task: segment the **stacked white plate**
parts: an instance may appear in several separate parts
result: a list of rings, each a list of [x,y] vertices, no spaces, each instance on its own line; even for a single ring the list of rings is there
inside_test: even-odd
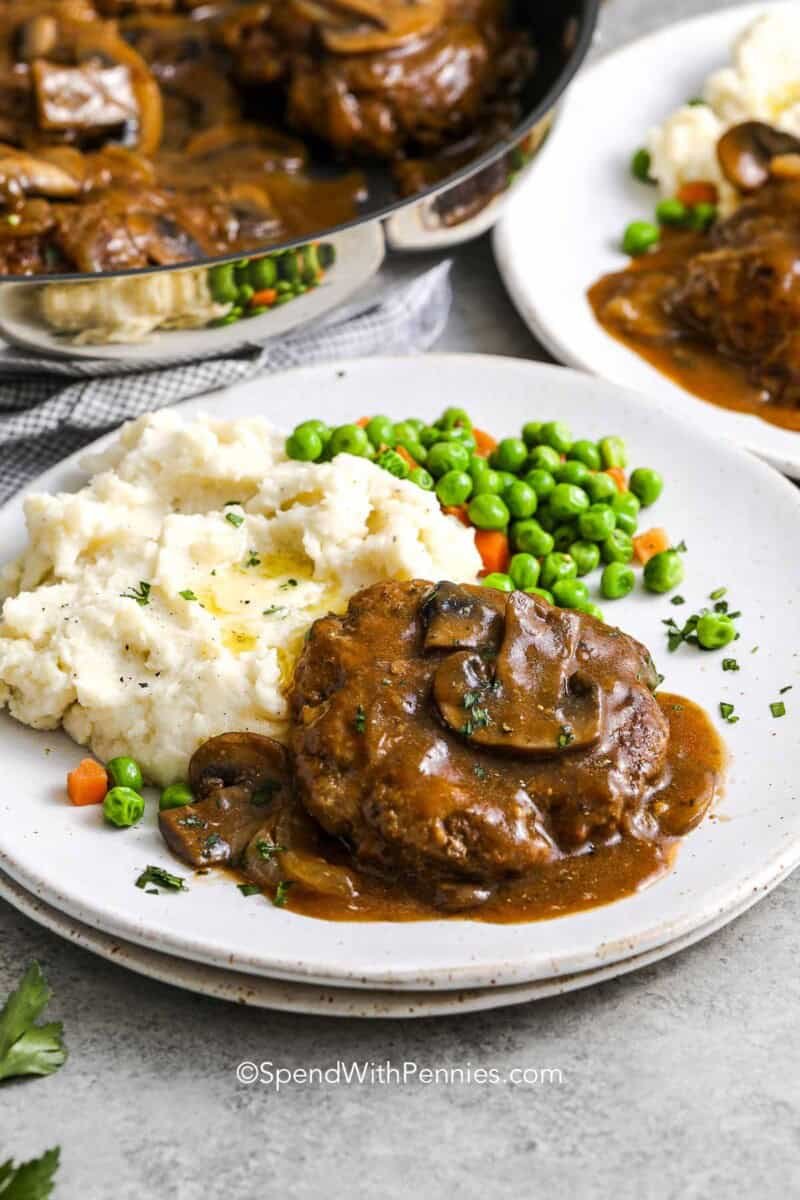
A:
[[[344,1015],[409,1016],[488,1008],[586,986],[676,951],[722,926],[778,883],[800,861],[799,744],[794,733],[792,692],[786,693],[788,717],[775,721],[768,706],[788,684],[800,691],[800,625],[794,564],[768,532],[779,529],[781,546],[793,544],[800,531],[800,501],[794,487],[765,464],[618,386],[558,368],[492,357],[428,356],[420,359],[380,360],[301,370],[249,383],[185,404],[186,416],[202,411],[232,416],[262,414],[284,429],[315,415],[337,424],[380,409],[396,419],[413,415],[433,420],[447,403],[465,406],[477,424],[501,436],[515,432],[526,420],[559,418],[588,438],[618,432],[627,438],[635,463],[659,469],[667,481],[657,520],[688,545],[684,591],[690,605],[701,605],[712,590],[725,584],[741,613],[740,672],[722,674],[719,656],[685,648],[668,656],[664,636],[665,600],[637,590],[606,615],[652,648],[668,690],[686,694],[715,714],[721,699],[735,703],[740,722],[720,729],[731,753],[726,790],[717,812],[684,841],[672,872],[634,895],[614,904],[552,920],[512,926],[460,919],[411,923],[327,922],[293,914],[255,896],[245,901],[229,881],[213,874],[192,880],[190,894],[148,894],[133,883],[146,863],[175,866],[152,819],[119,836],[104,828],[95,809],[74,809],[63,801],[63,778],[75,761],[75,746],[60,735],[33,732],[4,717],[0,722],[0,743],[5,785],[0,796],[0,895],[58,934],[130,968],[190,989],[255,1005]],[[21,496],[0,512],[0,543],[11,556],[25,545]],[[36,482],[35,489],[64,490],[82,483],[77,461],[72,458]]]

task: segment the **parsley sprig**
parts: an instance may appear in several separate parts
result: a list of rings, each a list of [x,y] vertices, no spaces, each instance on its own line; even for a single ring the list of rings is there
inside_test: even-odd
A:
[[[36,1023],[50,1001],[51,994],[38,963],[34,962],[27,970],[16,990],[10,993],[0,1013],[0,1080],[21,1076],[44,1076],[56,1072],[66,1061],[67,1053],[62,1040],[63,1027],[60,1022]],[[0,1175],[0,1196],[3,1196],[2,1175]]]
[[[0,1163],[0,1200],[46,1200],[51,1196],[54,1184],[54,1177],[59,1165],[60,1157],[60,1147],[55,1147],[46,1151],[38,1158],[29,1160],[16,1165],[12,1158]]]
[[[148,865],[134,883],[137,888],[143,889],[151,885],[173,891],[187,891],[183,877],[171,873],[159,866]]]
[[[120,594],[121,598],[126,598],[134,600],[137,604],[143,607],[149,605],[152,586],[148,581],[140,581],[137,589],[132,587]]]

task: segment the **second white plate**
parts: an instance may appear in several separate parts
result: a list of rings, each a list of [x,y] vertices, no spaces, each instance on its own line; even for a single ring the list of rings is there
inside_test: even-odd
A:
[[[673,25],[613,53],[579,76],[565,99],[555,129],[525,181],[513,195],[494,233],[495,257],[509,293],[532,332],[559,360],[651,395],[677,415],[757,453],[786,474],[800,479],[800,433],[782,429],[751,415],[725,410],[692,396],[605,332],[595,319],[585,295],[589,286],[605,273],[622,268],[627,261],[618,248],[623,229],[632,219],[652,217],[654,190],[632,179],[629,166],[632,153],[642,144],[649,129],[698,92],[709,72],[729,62],[731,42],[760,14],[775,6],[747,5]]]

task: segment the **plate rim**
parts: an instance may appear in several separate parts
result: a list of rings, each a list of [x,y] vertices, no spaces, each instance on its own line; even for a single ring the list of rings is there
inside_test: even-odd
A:
[[[592,353],[564,341],[555,325],[545,319],[536,300],[529,294],[516,252],[518,223],[526,211],[526,201],[535,200],[535,188],[543,186],[541,178],[558,147],[559,136],[581,106],[582,93],[610,71],[625,72],[627,60],[660,49],[676,35],[687,36],[701,28],[724,27],[727,32],[721,36],[721,53],[727,49],[739,23],[741,32],[750,21],[769,12],[791,7],[794,0],[773,0],[769,3],[734,5],[668,24],[623,44],[584,68],[562,100],[559,124],[503,211],[492,233],[493,258],[515,309],[536,339],[561,363],[629,389],[653,392],[653,398],[664,407],[681,401],[686,419],[702,424],[708,410],[716,414],[720,424],[718,435],[762,458],[785,475],[800,479],[800,434],[762,420],[758,415],[723,409],[691,393],[606,333],[606,344],[611,343],[623,350],[619,370],[612,373],[599,364]],[[647,379],[638,380],[626,375],[625,364],[632,360]],[[608,146],[606,155],[610,160],[618,147]],[[775,444],[764,445],[763,436]]]
[[[534,970],[520,958],[496,961],[492,966],[461,965],[427,969],[403,964],[397,967],[352,970],[318,960],[312,968],[305,961],[273,961],[267,966],[253,962],[249,955],[226,956],[249,973],[282,979],[330,984],[334,980],[343,980],[352,986],[409,989],[483,986],[487,978],[509,982],[561,977],[586,968],[585,961],[618,962],[681,938],[712,920],[734,911],[746,894],[757,899],[777,885],[800,861],[800,831],[732,890],[729,883],[710,894],[698,917],[698,908],[667,925],[654,923],[634,941],[598,941],[591,952],[559,951],[559,961],[544,963],[542,953]],[[437,363],[456,364],[456,370],[525,373],[531,376],[570,377],[576,387],[602,388],[652,412],[669,425],[681,428],[683,422],[651,397],[641,395],[621,385],[558,366],[509,357],[480,354],[430,354],[419,358],[398,356],[355,359],[294,368],[284,373],[295,383],[300,375],[321,382],[335,374],[403,370],[423,363],[435,379]],[[16,881],[45,900],[54,897],[56,906],[78,920],[91,923],[129,941],[152,947],[153,939],[128,915],[121,921],[102,913],[89,921],[81,904],[75,904],[44,879],[30,878],[0,848],[0,866]],[[721,441],[706,429],[692,426],[691,436],[714,447],[716,452],[755,473],[768,488],[789,498],[800,514],[800,495],[790,482],[761,461],[727,440]],[[113,430],[34,479],[0,509],[3,519],[20,508],[26,495],[39,488],[69,487],[68,478],[82,456],[100,449],[116,436]],[[161,928],[157,939],[175,956],[216,965],[220,956],[203,948],[196,938],[180,935],[177,940]],[[250,390],[260,382],[251,380],[213,391],[169,407],[191,416],[225,400],[229,406],[231,393]]]

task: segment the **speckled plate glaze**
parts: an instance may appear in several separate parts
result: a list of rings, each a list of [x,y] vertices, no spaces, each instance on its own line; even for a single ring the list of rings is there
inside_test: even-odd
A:
[[[622,230],[635,218],[651,219],[656,192],[632,178],[629,165],[632,152],[642,144],[649,128],[660,122],[688,98],[698,94],[708,73],[730,62],[730,44],[759,14],[782,5],[756,5],[730,8],[671,26],[622,48],[582,74],[563,100],[556,130],[508,204],[494,234],[495,258],[513,302],[535,335],[560,361],[648,393],[684,419],[748,448],[794,478],[800,478],[800,433],[774,426],[753,415],[729,411],[696,398],[605,332],[595,319],[585,295],[588,287],[604,273],[622,268],[626,261],[619,247]]]
[[[745,904],[685,937],[646,953],[588,971],[524,984],[453,990],[396,991],[362,988],[330,987],[272,979],[211,966],[161,953],[106,934],[54,909],[0,872],[0,898],[40,925],[68,941],[122,967],[152,979],[196,993],[242,1005],[319,1016],[392,1019],[443,1016],[506,1007],[586,988],[623,974],[627,974],[676,953],[706,937],[750,907],[758,897],[750,896]]]
[[[800,693],[798,570],[791,548],[800,532],[800,499],[794,487],[763,463],[666,412],[654,402],[607,382],[558,368],[496,357],[428,356],[417,359],[382,359],[305,369],[240,385],[183,406],[187,416],[203,410],[231,416],[263,413],[283,428],[314,414],[338,422],[380,409],[394,416],[417,414],[432,420],[446,403],[459,401],[478,423],[499,434],[514,432],[524,420],[559,416],[586,437],[621,431],[628,438],[634,463],[660,469],[668,482],[652,520],[688,542],[685,613],[702,604],[713,589],[728,584],[733,605],[742,610],[739,673],[721,672],[721,656],[685,648],[667,656],[662,620],[676,613],[667,600],[638,590],[606,610],[610,618],[651,646],[669,690],[687,694],[716,714],[720,699],[734,702],[741,721],[721,729],[733,756],[717,819],[707,821],[685,841],[672,873],[635,895],[610,906],[545,922],[511,926],[456,920],[403,924],[321,922],[278,909],[259,897],[244,899],[228,879],[211,874],[192,882],[189,894],[150,896],[132,885],[148,862],[175,867],[157,831],[152,805],[141,826],[123,833],[104,827],[97,808],[75,810],[64,802],[63,779],[79,754],[64,736],[33,732],[6,718],[0,722],[0,745],[6,785],[0,796],[0,868],[48,904],[96,929],[164,953],[244,973],[333,986],[427,990],[503,986],[553,979],[621,964],[723,921],[771,887],[800,861],[800,754],[793,697]],[[12,555],[24,545],[21,496],[0,512],[0,544]],[[75,488],[82,478],[74,458],[39,479],[36,488]],[[773,720],[768,706],[788,684],[786,718]]]

